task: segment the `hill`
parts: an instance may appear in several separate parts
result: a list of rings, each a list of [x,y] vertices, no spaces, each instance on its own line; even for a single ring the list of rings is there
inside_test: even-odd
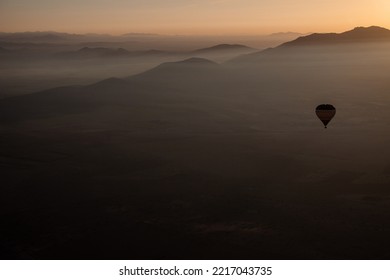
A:
[[[128,79],[147,79],[152,80],[167,81],[171,80],[178,83],[195,79],[202,77],[203,78],[207,78],[210,74],[215,75],[220,69],[219,64],[207,59],[194,57],[188,59],[180,61],[174,62],[169,62],[163,63],[156,67],[152,69],[131,77]]]
[[[116,78],[111,78],[86,86],[71,86],[55,88],[26,95],[11,97],[0,101],[0,118],[2,122],[12,121],[33,118],[49,117],[84,112],[113,104],[121,106],[125,104],[133,103],[137,100],[142,103],[149,99],[151,95],[156,98],[173,94],[172,88],[178,89],[190,87],[195,90],[204,86],[209,82],[215,82],[220,73],[220,69],[219,64],[206,59],[198,58],[191,58],[183,61],[163,63],[156,67],[142,73],[122,79]]]
[[[77,53],[83,56],[119,56],[128,55],[131,53],[130,52],[122,48],[113,49],[109,48],[95,48],[85,47],[77,51]]]
[[[218,44],[220,45],[211,46],[213,47],[204,48],[193,51],[193,53],[200,53],[219,52],[228,52],[232,51],[247,52],[255,51],[256,49],[251,48],[247,46],[238,44]]]

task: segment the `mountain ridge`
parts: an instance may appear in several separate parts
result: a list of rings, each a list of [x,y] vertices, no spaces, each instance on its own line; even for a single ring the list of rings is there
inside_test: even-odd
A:
[[[340,33],[314,33],[306,36],[302,36],[292,41],[281,44],[280,46],[289,46],[313,44],[313,45],[320,44],[350,43],[357,43],[372,42],[385,41],[390,40],[390,30],[382,27],[376,26],[371,26],[369,27],[355,27],[354,29],[350,30]]]
[[[214,71],[219,68],[219,64],[211,60],[203,58],[197,57],[192,57],[187,59],[173,62],[164,62],[153,68],[133,76],[128,77],[127,79],[134,79],[138,78],[145,79],[157,79],[161,80],[168,79],[174,79],[175,76],[183,78],[196,77],[196,75],[203,76],[207,75],[208,71]]]
[[[249,47],[245,45],[239,44],[220,44],[209,47],[195,50],[194,49],[193,53],[202,53],[209,52],[228,51],[241,51],[245,50],[250,51],[255,51],[256,49]]]
[[[339,33],[314,33],[306,36],[302,36],[294,40],[282,44],[273,48],[269,48],[256,52],[239,56],[228,61],[225,63],[244,62],[248,62],[267,55],[286,54],[293,50],[302,52],[304,54],[308,49],[315,50],[321,47],[329,48],[331,46],[338,48],[346,47],[350,49],[362,45],[367,45],[375,43],[390,43],[390,30],[377,26],[372,26],[368,27],[355,27],[354,29]]]

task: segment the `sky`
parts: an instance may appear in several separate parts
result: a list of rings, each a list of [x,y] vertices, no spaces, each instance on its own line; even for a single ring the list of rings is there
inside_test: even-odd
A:
[[[390,28],[390,0],[384,0],[213,0],[0,0],[0,31],[5,32],[38,31],[54,31],[76,33],[95,33],[120,34],[133,32],[138,33],[154,33],[170,35],[252,35],[291,31],[304,33],[315,32],[342,32],[357,26],[370,26],[375,25]]]

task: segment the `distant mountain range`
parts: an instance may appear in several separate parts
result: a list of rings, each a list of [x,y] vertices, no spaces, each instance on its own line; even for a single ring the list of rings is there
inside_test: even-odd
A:
[[[323,51],[336,52],[336,49],[341,51],[356,50],[365,45],[373,46],[373,44],[390,43],[390,30],[376,26],[372,26],[370,27],[357,27],[352,30],[341,33],[316,33],[305,36],[302,36],[294,40],[282,44],[274,48],[270,48],[257,52],[237,57],[232,59],[227,63],[236,62],[255,62],[259,59],[262,59],[266,56],[272,55],[277,57],[281,55],[292,54],[297,52],[303,54],[307,54],[321,50]]]
[[[172,36],[149,33],[128,33],[120,35],[99,34],[95,33],[78,34],[74,34],[62,32],[48,31],[37,31],[33,32],[0,32],[0,41],[17,42],[37,42],[46,43],[67,42],[78,41],[82,42],[98,40],[107,41],[120,41],[138,39],[146,39],[148,38],[155,39],[158,37],[172,37]],[[293,32],[280,32],[267,35],[258,36],[256,37],[279,38],[292,38],[300,36],[305,35],[305,34]],[[185,36],[178,36],[181,37],[187,37]]]
[[[263,49],[267,47],[275,46],[284,42],[292,40],[303,34],[288,32],[284,32],[268,35],[235,36],[231,35],[217,36],[175,36],[154,34],[134,33],[129,33],[121,35],[97,34],[92,33],[88,34],[74,34],[59,32],[46,31],[44,32],[24,32],[10,33],[0,32],[0,46],[4,48],[12,50],[29,48],[39,51],[46,52],[75,51],[75,48],[89,47],[94,48],[98,47],[115,48],[123,48],[132,51],[153,49],[171,51],[182,51],[189,52],[195,50],[201,52],[203,47],[207,53],[219,51],[221,54],[223,50],[227,53],[231,51],[236,52],[247,53],[253,51],[242,46],[250,46],[259,49]],[[230,43],[228,44],[223,44],[217,48],[208,50],[209,46],[217,45],[222,43]],[[220,61],[224,60],[227,56],[217,59]],[[199,53],[193,52],[193,56]]]
[[[248,46],[237,44],[221,44],[210,47],[196,50],[192,53],[202,53],[217,52],[234,51],[251,52],[256,51],[256,49],[248,47]]]
[[[250,53],[257,50],[244,45],[228,44],[221,44],[210,47],[187,52],[182,51],[180,52],[156,50],[136,51],[129,51],[123,48],[88,47],[84,47],[76,51],[63,52],[55,54],[57,58],[72,58],[77,59],[88,58],[111,57],[134,57],[157,56],[177,56],[186,57],[208,55],[223,54],[230,53],[228,54],[238,55]]]
[[[354,69],[357,61],[364,57],[374,66],[378,61],[382,64],[381,57],[373,56],[367,51],[363,57],[360,53],[355,57],[350,57],[348,52],[342,52],[337,56],[338,48],[327,48],[325,56],[322,51],[308,52],[306,46],[330,45],[328,44],[340,45],[340,42],[346,42],[354,47],[362,43],[383,42],[390,41],[389,30],[377,27],[368,28],[358,28],[339,34],[315,34],[303,37],[275,48],[238,57],[232,62],[250,62],[257,67],[255,71],[250,67],[234,67],[234,63],[227,65],[219,64],[207,59],[195,57],[175,62],[163,63],[156,67],[140,74],[121,79],[112,78],[87,86],[56,88],[32,94],[4,99],[0,102],[1,119],[10,121],[29,118],[38,118],[55,115],[75,113],[110,104],[117,106],[140,104],[144,105],[159,99],[164,104],[175,102],[190,92],[188,105],[198,99],[200,95],[211,96],[215,93],[224,94],[232,94],[239,91],[244,87],[258,87],[260,91],[267,82],[271,88],[279,86],[279,79],[291,80],[291,84],[301,89],[302,82],[295,82],[295,76],[305,82],[308,75],[313,75],[312,82],[316,88],[316,78],[323,82],[323,72],[338,81],[343,76],[333,75],[335,71],[341,73],[346,69]],[[108,50],[104,48],[82,48],[77,53],[96,53],[100,55],[127,55],[132,52],[122,49]],[[200,52],[222,50],[235,48],[248,50],[246,46],[236,45],[219,45],[196,51]],[[339,58],[346,59],[345,68],[341,68],[339,64]],[[321,74],[312,73],[312,69],[321,69]],[[366,71],[364,62],[359,70]],[[295,71],[299,65],[303,72]],[[274,62],[287,63],[282,65]],[[331,82],[325,85],[332,85]]]
[[[357,27],[352,30],[341,33],[316,33],[306,36],[300,37],[293,41],[282,44],[282,46],[294,46],[317,45],[323,44],[356,43],[379,42],[390,41],[390,30],[381,27],[375,26],[369,27]]]

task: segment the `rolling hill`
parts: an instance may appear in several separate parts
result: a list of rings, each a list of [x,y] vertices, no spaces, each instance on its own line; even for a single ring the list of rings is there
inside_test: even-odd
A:
[[[221,44],[210,47],[201,49],[200,49],[193,51],[193,53],[198,54],[213,52],[252,52],[256,51],[256,49],[248,47],[248,46],[237,44]]]

